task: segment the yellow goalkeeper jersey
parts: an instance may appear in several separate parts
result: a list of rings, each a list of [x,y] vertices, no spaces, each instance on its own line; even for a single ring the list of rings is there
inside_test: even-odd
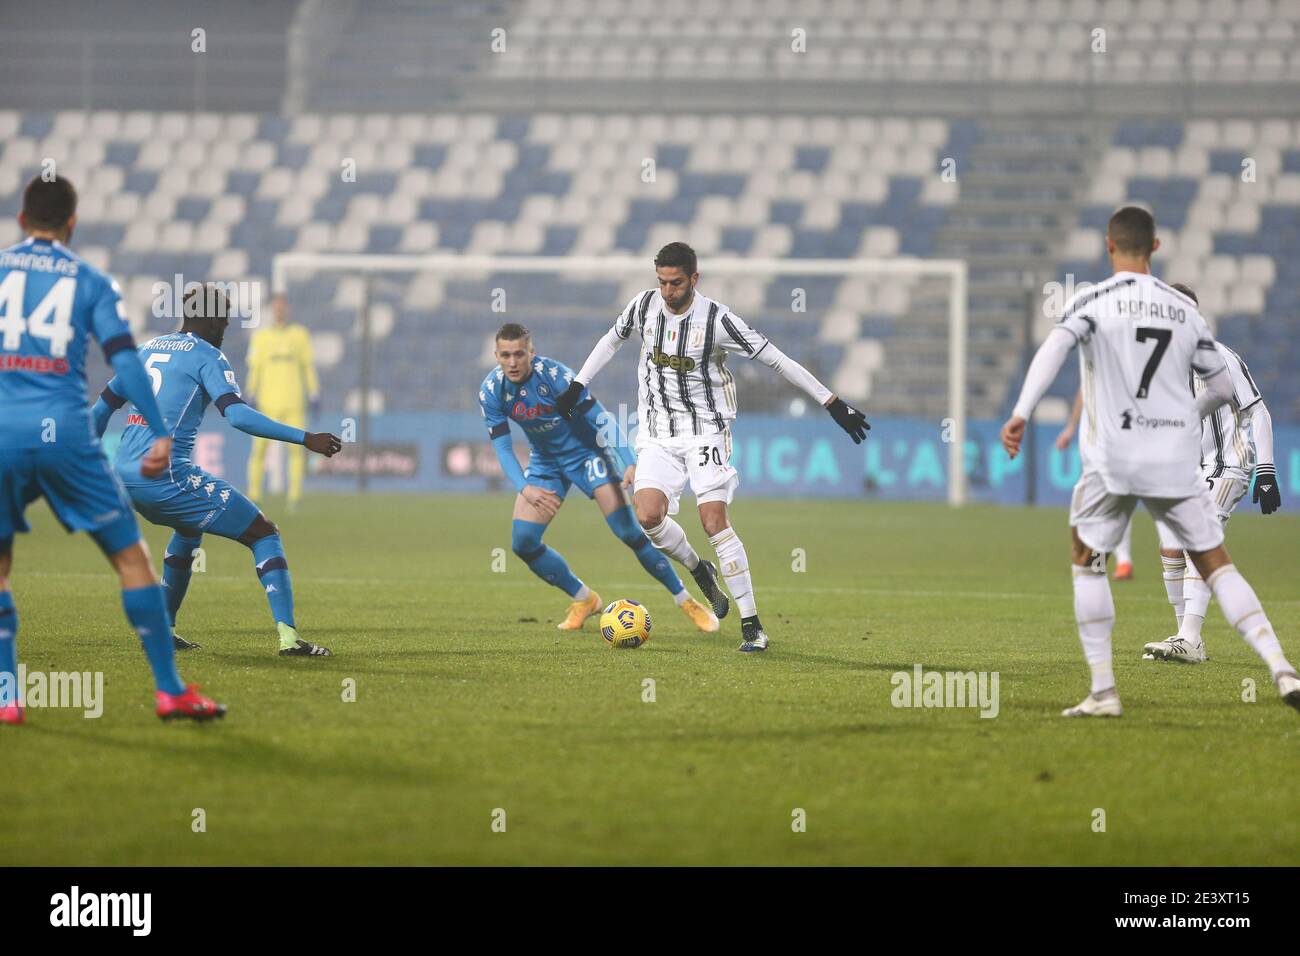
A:
[[[247,360],[246,389],[261,407],[290,408],[305,406],[308,400],[318,394],[319,386],[312,354],[310,334],[304,325],[289,323],[283,326],[270,325],[259,329],[251,337]]]

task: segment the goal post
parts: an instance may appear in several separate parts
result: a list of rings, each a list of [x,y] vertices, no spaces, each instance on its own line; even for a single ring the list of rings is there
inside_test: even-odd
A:
[[[360,365],[363,384],[368,384],[370,359],[370,290],[374,277],[426,273],[448,278],[509,274],[548,274],[589,280],[609,277],[644,276],[640,289],[651,284],[646,256],[552,256],[437,253],[424,255],[304,252],[285,252],[272,258],[273,292],[285,292],[294,278],[305,273],[328,273],[358,276],[364,281],[358,318],[364,353]],[[947,332],[947,411],[948,475],[947,498],[949,505],[962,506],[967,500],[965,457],[967,378],[967,302],[968,268],[965,260],[906,257],[848,259],[707,257],[708,276],[761,276],[765,282],[778,275],[829,277],[878,277],[887,276],[936,277],[948,283]],[[368,433],[369,403],[363,399],[359,413],[361,441]],[[625,305],[625,301],[609,301],[607,313],[611,318]],[[364,489],[364,466],[360,480]],[[870,405],[865,410],[870,419]]]

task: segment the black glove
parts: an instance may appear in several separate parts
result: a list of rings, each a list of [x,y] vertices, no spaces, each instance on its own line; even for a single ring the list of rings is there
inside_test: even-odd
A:
[[[835,397],[827,408],[829,412],[839,426],[845,430],[853,439],[855,444],[859,444],[866,438],[866,433],[871,427],[861,412]]]
[[[556,399],[556,410],[565,420],[572,419],[573,411],[585,387],[582,383],[575,380]]]
[[[1261,512],[1266,515],[1270,514],[1279,509],[1281,505],[1280,491],[1274,464],[1256,466],[1254,488],[1252,502],[1259,504]]]

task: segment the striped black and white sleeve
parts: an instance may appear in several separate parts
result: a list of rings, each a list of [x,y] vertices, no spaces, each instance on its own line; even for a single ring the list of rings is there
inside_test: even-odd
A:
[[[723,309],[718,320],[719,325],[716,336],[717,346],[750,359],[757,357],[768,344],[767,338],[751,327],[741,318],[728,310]]]
[[[647,290],[634,297],[616,319],[613,328],[616,335],[623,340],[628,339],[632,333],[643,326],[650,302],[654,295],[654,290]]]

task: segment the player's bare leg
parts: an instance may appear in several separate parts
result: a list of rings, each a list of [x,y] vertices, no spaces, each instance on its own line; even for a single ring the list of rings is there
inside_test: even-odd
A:
[[[591,615],[600,611],[602,606],[600,596],[573,574],[563,556],[541,542],[544,532],[563,504],[563,499],[553,492],[530,484],[516,499],[513,515],[512,550],[536,574],[548,583],[565,590],[572,599],[564,619],[556,628],[562,630],[579,630]]]
[[[1072,569],[1075,617],[1085,657],[1091,670],[1090,695],[1077,705],[1061,712],[1069,717],[1120,716],[1122,712],[1112,666],[1111,634],[1115,618],[1114,604],[1106,574],[1106,554],[1095,551],[1081,540],[1076,529],[1071,527],[1072,545]]]
[[[18,617],[11,593],[9,579],[12,566],[12,538],[0,540],[0,724],[22,724],[24,719],[24,709],[20,702],[18,678],[16,642]]]
[[[676,603],[697,628],[710,633],[718,631],[720,624],[715,614],[706,606],[692,597],[664,555],[655,548],[630,508],[622,487],[618,482],[611,482],[595,488],[594,497],[612,531],[633,550],[643,567],[667,589]]]
[[[1300,711],[1300,675],[1286,657],[1270,622],[1252,588],[1232,563],[1226,549],[1221,545],[1208,551],[1188,552],[1188,556],[1213,594],[1228,621],[1267,664],[1272,680],[1286,703]]]
[[[635,491],[633,502],[637,518],[646,535],[657,548],[682,565],[690,572],[717,618],[724,618],[729,611],[730,603],[718,580],[717,569],[712,563],[701,559],[688,540],[684,530],[669,514],[669,500],[659,488],[643,487]]]
[[[759,621],[747,557],[742,541],[730,524],[726,501],[706,501],[698,505],[701,523],[719,559],[720,572],[741,614],[742,642],[739,650],[743,652],[762,652],[768,648],[768,638]]]
[[[1203,605],[1194,585],[1204,586],[1193,566],[1189,567],[1185,553],[1180,549],[1170,549],[1161,547],[1160,552],[1167,594],[1177,620],[1177,633],[1161,641],[1147,643],[1144,647],[1143,659],[1173,661],[1185,663],[1201,663],[1207,659],[1200,631],[1208,605],[1209,593],[1207,588]],[[1189,601],[1188,590],[1193,592]],[[1189,613],[1193,620],[1188,620]]]

